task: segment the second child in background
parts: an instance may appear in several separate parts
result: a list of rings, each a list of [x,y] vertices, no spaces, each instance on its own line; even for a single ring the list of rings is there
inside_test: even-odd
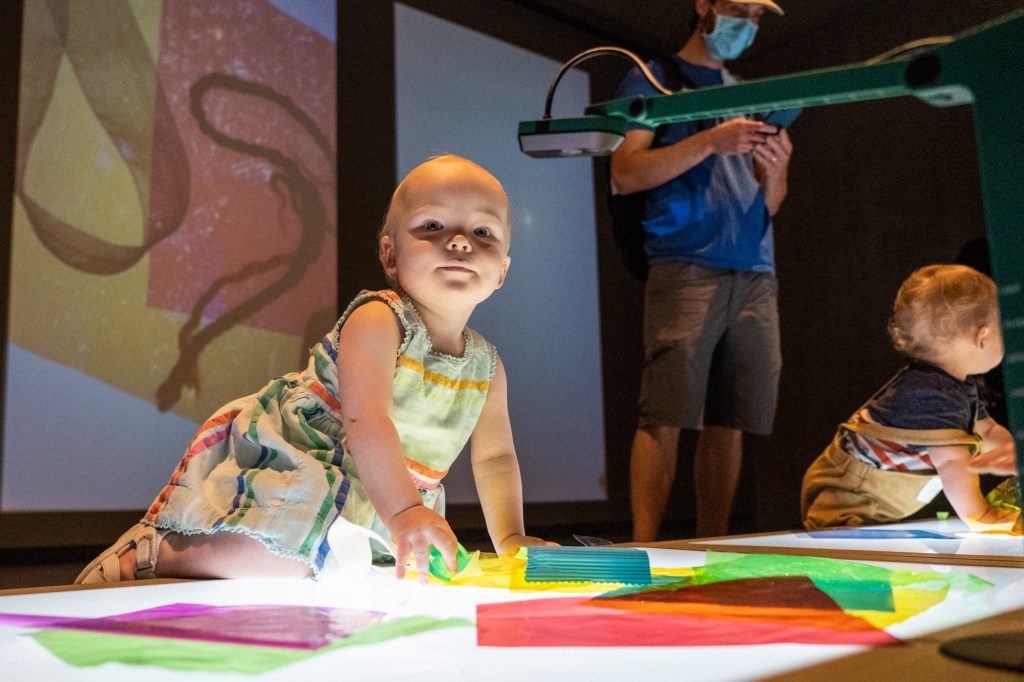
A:
[[[809,530],[838,526],[855,526],[898,522],[918,512],[942,490],[960,518],[973,529],[1009,527],[1017,515],[989,505],[981,492],[978,476],[969,463],[975,454],[1012,453],[1014,446],[1010,432],[987,415],[974,378],[999,364],[1004,353],[995,286],[990,278],[964,265],[931,265],[915,271],[899,288],[889,329],[895,346],[910,362],[839,427],[829,447],[811,464],[802,481],[801,509],[804,526]]]

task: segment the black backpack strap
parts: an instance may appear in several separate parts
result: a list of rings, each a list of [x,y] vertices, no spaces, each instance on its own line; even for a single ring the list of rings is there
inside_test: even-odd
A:
[[[658,64],[662,73],[662,85],[671,91],[675,92],[685,89],[695,89],[698,87],[693,81],[682,69],[677,58],[673,55],[656,55],[652,61]]]
[[[659,65],[662,76],[662,85],[673,92],[677,92],[685,89],[689,90],[698,89],[697,85],[685,72],[682,68],[677,57],[673,55],[664,55],[658,54],[651,61]],[[705,119],[694,121],[699,132],[715,126],[713,121]],[[661,134],[664,129],[664,125],[655,129],[655,142],[660,146]]]

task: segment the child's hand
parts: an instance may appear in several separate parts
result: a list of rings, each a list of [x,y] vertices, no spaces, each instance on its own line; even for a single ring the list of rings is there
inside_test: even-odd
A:
[[[508,537],[500,543],[499,552],[504,554],[515,555],[522,546],[558,546],[558,543],[546,541],[535,537],[515,534]]]
[[[1013,476],[1017,474],[1015,448],[1012,442],[992,449],[969,460],[967,466],[969,470],[979,473],[987,473],[999,475]]]
[[[390,521],[389,530],[396,545],[396,578],[403,579],[405,575],[405,566],[411,551],[414,559],[420,584],[427,584],[429,579],[429,546],[434,545],[441,554],[449,571],[453,574],[457,572],[457,539],[445,519],[433,511],[422,505],[415,505],[396,514]]]
[[[991,529],[998,530],[1009,529],[1019,516],[1019,513],[993,507],[989,507],[983,515],[974,519],[964,519],[971,530],[987,530]]]

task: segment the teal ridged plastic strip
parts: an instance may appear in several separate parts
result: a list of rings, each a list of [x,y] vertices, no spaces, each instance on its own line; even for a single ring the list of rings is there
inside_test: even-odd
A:
[[[588,547],[536,546],[527,548],[527,562],[525,577],[526,582],[575,582],[618,583],[634,585],[651,585],[651,576],[649,558],[646,552],[641,549],[597,546]]]

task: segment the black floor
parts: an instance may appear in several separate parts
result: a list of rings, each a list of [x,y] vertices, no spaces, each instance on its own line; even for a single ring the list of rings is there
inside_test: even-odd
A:
[[[0,589],[11,589],[71,584],[78,574],[104,547],[72,547],[72,548],[33,550],[8,550],[0,554]]]

